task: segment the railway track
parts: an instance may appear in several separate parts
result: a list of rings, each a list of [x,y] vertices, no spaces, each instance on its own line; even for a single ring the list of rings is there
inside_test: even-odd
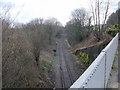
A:
[[[72,84],[74,83],[74,76],[72,74],[71,68],[69,67],[71,67],[68,61],[66,53],[67,54],[68,53],[65,47],[67,44],[64,44],[67,42],[64,41],[63,45],[64,43],[63,47],[64,45],[63,50],[64,54],[65,52],[64,56],[67,69],[70,79]]]
[[[62,41],[61,39],[58,43],[58,49],[57,47],[58,51],[59,56],[58,54],[59,59],[58,57],[59,61],[60,67],[59,66],[60,72],[61,86],[63,88],[69,88],[73,82],[73,78],[68,64],[66,63],[68,63],[66,59],[66,54],[64,50],[65,50],[64,45],[63,39]]]
[[[57,60],[58,58],[57,63],[58,64],[55,70],[55,88],[63,88],[67,89],[73,84],[75,80],[77,80],[80,75],[81,74],[75,73],[77,72],[75,71],[79,68],[76,66],[74,59],[76,58],[73,58],[72,54],[71,54],[69,50],[68,52],[68,45],[66,41],[65,42],[66,38],[64,34],[58,39],[56,39],[57,43],[56,50],[57,48]],[[80,72],[80,68],[79,71],[77,71],[78,72]]]

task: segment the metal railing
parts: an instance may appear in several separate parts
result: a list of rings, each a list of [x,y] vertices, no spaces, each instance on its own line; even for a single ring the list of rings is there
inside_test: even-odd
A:
[[[83,90],[86,88],[106,88],[109,77],[111,70],[115,55],[117,50],[118,44],[118,33],[110,42],[101,52],[95,60],[87,69],[73,84],[70,88],[69,90],[73,89],[74,88],[78,89],[80,88],[84,88]]]

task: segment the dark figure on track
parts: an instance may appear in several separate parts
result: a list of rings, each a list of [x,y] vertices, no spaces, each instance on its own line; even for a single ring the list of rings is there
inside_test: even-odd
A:
[[[53,49],[54,55],[55,57],[56,55],[56,49]]]

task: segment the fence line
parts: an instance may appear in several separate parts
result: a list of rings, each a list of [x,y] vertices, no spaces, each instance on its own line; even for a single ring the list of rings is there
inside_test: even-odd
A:
[[[111,70],[115,55],[117,50],[118,44],[118,33],[110,42],[101,52],[95,60],[87,69],[79,78],[79,79],[76,80],[70,88],[70,89],[75,88],[77,89],[82,88],[106,88],[109,77]]]

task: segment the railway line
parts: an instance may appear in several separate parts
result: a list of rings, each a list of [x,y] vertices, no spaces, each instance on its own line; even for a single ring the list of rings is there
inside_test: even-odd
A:
[[[65,37],[63,36],[57,40],[57,47],[56,45],[57,50],[58,64],[58,66],[56,70],[56,74],[55,87],[58,88],[69,88],[78,77],[77,73],[76,75],[74,68],[73,70],[74,66],[72,65],[73,61],[72,63],[73,59],[71,62],[71,57],[70,59],[69,54],[66,42],[65,41]]]

